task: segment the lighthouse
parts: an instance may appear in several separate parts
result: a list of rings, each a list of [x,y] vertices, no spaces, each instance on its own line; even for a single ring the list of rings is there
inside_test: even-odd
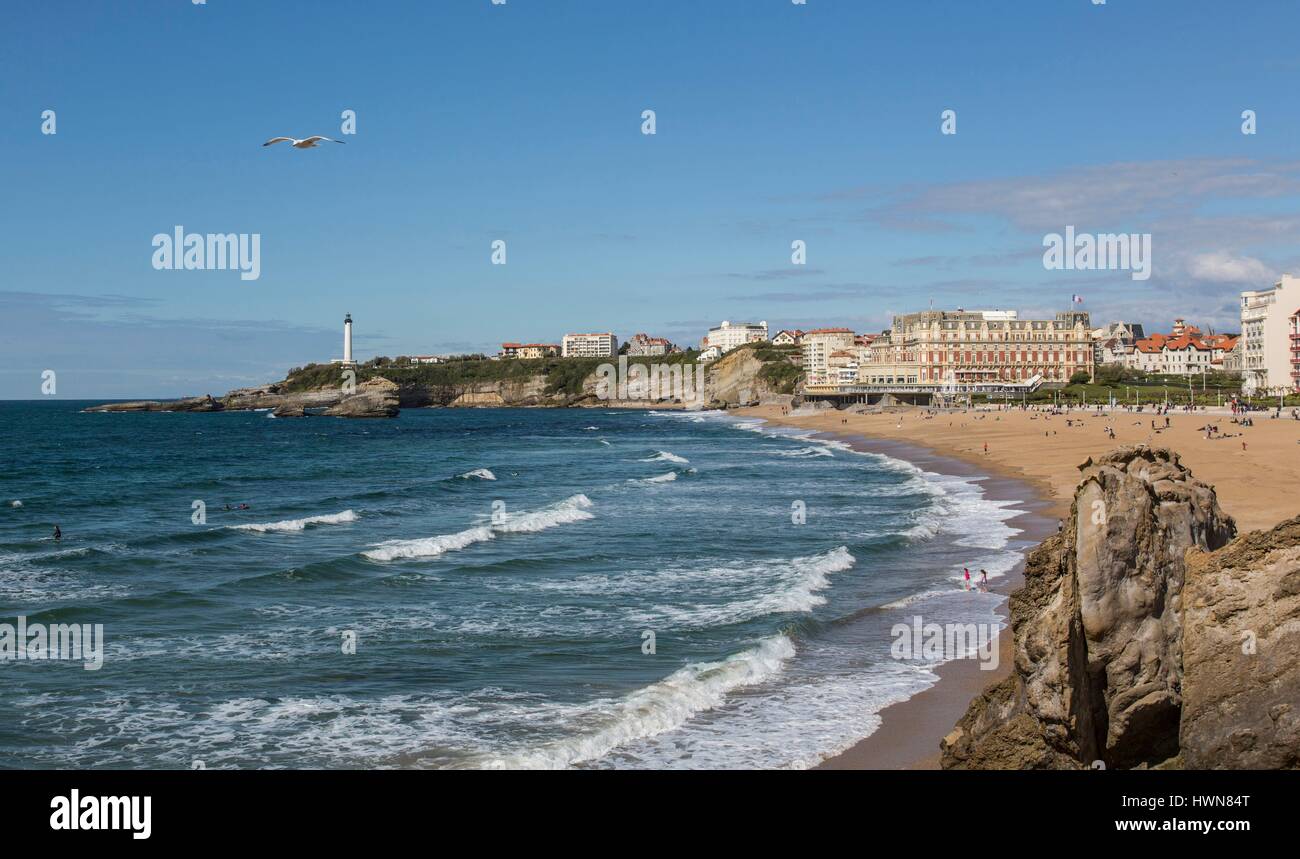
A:
[[[343,332],[343,365],[354,365],[352,354],[352,320],[349,312],[345,316]]]

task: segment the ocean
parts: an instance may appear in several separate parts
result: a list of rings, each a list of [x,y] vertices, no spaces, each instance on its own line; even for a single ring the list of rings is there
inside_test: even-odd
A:
[[[0,766],[156,768],[804,768],[843,750],[878,727],[880,710],[934,684],[937,660],[891,658],[891,629],[896,623],[997,623],[1002,594],[963,589],[962,566],[1005,577],[1020,559],[1017,500],[991,500],[979,477],[930,473],[899,459],[724,413],[597,410],[405,410],[397,420],[274,419],[267,412],[82,414],[86,402],[0,402],[0,425],[9,455],[0,483],[0,624],[103,624],[103,665],[95,671],[73,660],[0,660]]]

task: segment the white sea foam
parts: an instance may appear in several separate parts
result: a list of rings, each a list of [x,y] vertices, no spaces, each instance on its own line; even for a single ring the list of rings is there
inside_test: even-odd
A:
[[[357,521],[359,517],[353,510],[346,510],[339,513],[308,517],[300,519],[286,520],[268,523],[257,523],[226,526],[233,530],[241,530],[257,532],[284,532],[301,531],[311,525],[342,524]]]
[[[508,515],[504,522],[492,525],[493,529],[501,533],[529,533],[541,531],[549,528],[591,519],[594,515],[587,511],[593,506],[591,500],[584,494],[580,493],[533,512]]]
[[[507,515],[502,520],[448,535],[384,542],[362,553],[363,557],[378,561],[436,557],[450,551],[460,550],[472,545],[494,539],[497,534],[522,533],[536,533],[553,527],[594,518],[588,510],[593,504],[585,494],[578,494],[535,511]]]
[[[407,559],[436,557],[450,551],[460,550],[474,544],[493,539],[495,535],[490,527],[482,526],[452,534],[405,540],[388,541],[362,553],[364,557],[379,561],[390,561]]]
[[[638,460],[644,462],[666,461],[681,464],[688,464],[689,460],[685,458],[667,451],[658,451],[655,455]]]
[[[633,483],[654,484],[670,482],[676,480],[678,476],[678,472],[672,471],[652,477],[643,479],[633,479],[629,481]]]
[[[488,768],[515,769],[557,769],[600,758],[624,744],[656,736],[678,728],[697,715],[722,706],[732,691],[766,682],[780,674],[786,661],[795,656],[795,647],[786,635],[776,635],[759,641],[757,645],[718,662],[696,663],[685,666],[664,679],[616,700],[605,699],[583,708],[585,712],[573,720],[580,730],[576,735],[503,756],[487,757],[476,764]],[[583,731],[583,722],[595,723]]]
[[[16,500],[11,501],[10,506],[14,508],[19,508],[23,506],[23,502],[20,500],[14,499]]]
[[[491,470],[484,468],[479,468],[457,475],[461,479],[476,479],[490,481],[494,481],[497,479],[495,475]]]
[[[697,595],[689,605],[658,604],[648,611],[632,611],[627,620],[632,624],[650,627],[667,625],[686,628],[706,628],[737,623],[772,614],[809,612],[827,601],[820,593],[830,585],[830,575],[851,569],[857,561],[845,545],[815,556],[746,564],[734,567],[708,569],[705,577],[686,574],[697,582],[691,590]],[[701,577],[704,582],[717,585],[727,598],[723,602],[706,603],[702,598]],[[670,588],[674,593],[683,589],[678,575],[678,586]],[[658,585],[662,588],[668,583],[660,581]]]
[[[790,458],[828,457],[833,456],[831,449],[827,446],[818,445],[790,450],[774,450],[773,453],[780,456]]]

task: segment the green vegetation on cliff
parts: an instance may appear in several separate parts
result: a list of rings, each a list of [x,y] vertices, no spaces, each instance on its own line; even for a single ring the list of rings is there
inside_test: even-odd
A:
[[[758,372],[757,377],[766,384],[771,391],[778,394],[794,394],[799,381],[803,378],[803,371],[800,365],[793,363],[801,351],[800,347],[792,345],[776,345],[765,341],[760,343],[748,344],[744,348],[753,349],[755,357],[764,364]]]
[[[357,384],[376,377],[386,378],[404,388],[421,387],[432,389],[463,389],[474,385],[502,382],[525,382],[537,376],[546,377],[545,393],[575,396],[581,394],[583,382],[603,363],[617,364],[619,358],[551,358],[530,360],[516,359],[491,360],[480,358],[453,359],[441,364],[396,364],[385,358],[378,358],[356,367]],[[301,392],[337,385],[341,376],[341,367],[333,364],[314,364],[290,370],[281,389],[285,393]],[[627,357],[628,364],[675,364],[694,361],[698,353],[693,350],[672,355]]]

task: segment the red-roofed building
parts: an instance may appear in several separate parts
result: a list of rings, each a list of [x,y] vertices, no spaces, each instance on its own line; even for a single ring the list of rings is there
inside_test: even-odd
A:
[[[1156,333],[1136,341],[1129,365],[1135,369],[1146,372],[1171,375],[1199,375],[1212,371],[1225,369],[1225,356],[1232,352],[1237,343],[1236,336],[1220,334],[1203,334],[1198,327],[1186,324],[1183,319],[1177,319],[1169,335]]]
[[[627,354],[631,356],[659,356],[668,354],[673,348],[673,344],[665,338],[651,337],[643,333],[636,333],[627,342]]]

